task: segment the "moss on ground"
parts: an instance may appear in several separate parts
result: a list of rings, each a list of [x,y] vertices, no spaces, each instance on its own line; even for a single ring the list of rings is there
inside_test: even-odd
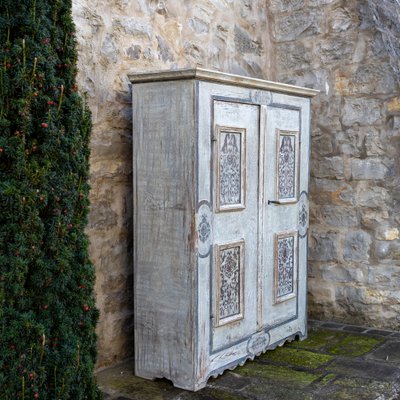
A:
[[[321,374],[308,372],[298,371],[288,368],[280,366],[261,364],[254,362],[248,362],[245,366],[237,368],[235,371],[236,373],[244,376],[261,378],[270,380],[269,382],[275,381],[277,383],[282,383],[299,386],[305,386],[310,384],[314,381],[322,376]]]
[[[331,382],[331,381],[337,377],[337,375],[335,374],[327,374],[327,375],[323,377],[319,383],[319,386],[324,386]]]
[[[294,341],[290,343],[286,344],[286,346],[300,348],[308,350],[321,350],[329,343],[331,344],[336,343],[347,336],[346,333],[327,330],[310,330],[308,336],[308,338],[302,341]]]
[[[271,361],[275,363],[286,364],[293,365],[291,366],[301,367],[309,369],[314,369],[328,362],[334,358],[329,355],[321,354],[312,352],[305,350],[286,347],[276,348],[274,351],[269,351],[259,357],[259,360]]]
[[[208,400],[212,399],[213,400],[244,400],[244,397],[237,395],[225,392],[225,391],[213,389],[209,390],[204,388],[201,392],[197,392],[201,395],[200,399]]]
[[[384,339],[379,338],[369,337],[358,335],[349,335],[337,343],[331,344],[326,347],[326,349],[330,354],[348,356],[355,357],[360,356],[369,352],[373,349],[378,345],[384,342]]]

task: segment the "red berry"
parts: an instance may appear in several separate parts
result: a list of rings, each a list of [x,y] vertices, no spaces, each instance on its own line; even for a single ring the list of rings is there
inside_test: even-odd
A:
[[[39,398],[39,393],[36,392],[34,395],[34,398]]]
[[[42,307],[46,310],[47,310],[49,306],[47,304]]]
[[[90,309],[91,308],[87,305],[84,305],[83,308],[85,312],[89,311]]]
[[[33,93],[34,97],[37,97],[39,93],[37,92],[35,92]]]
[[[3,153],[4,152],[4,148],[0,147],[0,153]]]
[[[29,376],[30,379],[33,379],[34,376],[33,373],[30,373]]]
[[[42,128],[48,128],[48,124],[44,122],[41,124]]]
[[[68,225],[68,229],[72,229],[73,227],[73,226],[70,222]]]
[[[10,69],[12,65],[10,64],[12,63],[7,63],[6,66],[7,69]]]

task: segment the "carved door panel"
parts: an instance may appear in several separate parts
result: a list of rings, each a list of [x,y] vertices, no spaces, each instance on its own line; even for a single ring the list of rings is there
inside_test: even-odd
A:
[[[305,147],[306,143],[302,143],[300,110],[295,107],[281,105],[271,106],[261,108],[266,121],[263,165],[264,174],[263,181],[263,221],[262,270],[263,280],[261,312],[264,329],[277,328],[281,325],[298,317],[298,308],[299,262],[305,267],[306,259],[306,248],[302,242],[300,252],[299,237],[304,238],[305,234],[301,222],[301,214],[306,200],[305,195],[307,179],[302,179],[302,175],[308,176],[308,151]],[[300,278],[305,281],[305,276]]]
[[[213,100],[213,151],[214,235],[212,279],[212,352],[216,352],[242,340],[257,329],[257,297],[254,290],[257,286],[258,242],[258,224],[259,220],[258,189],[259,119],[259,106],[224,100]]]

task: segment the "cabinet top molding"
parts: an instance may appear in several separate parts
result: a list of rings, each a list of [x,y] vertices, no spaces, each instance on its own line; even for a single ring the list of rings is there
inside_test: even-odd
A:
[[[213,82],[237,86],[242,86],[252,88],[272,91],[305,97],[313,97],[320,92],[317,90],[286,84],[232,74],[200,68],[192,68],[190,69],[185,69],[169,70],[129,74],[128,77],[133,84],[151,82],[193,79],[204,81]]]

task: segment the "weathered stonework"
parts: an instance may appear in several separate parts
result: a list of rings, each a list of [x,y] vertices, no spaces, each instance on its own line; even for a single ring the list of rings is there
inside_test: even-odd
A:
[[[131,97],[128,73],[198,66],[267,79],[270,59],[267,29],[267,14],[265,1],[201,0],[178,1],[166,0],[73,0],[75,21],[79,46],[79,82],[82,92],[86,93],[93,116],[93,132],[91,146],[91,210],[88,232],[91,242],[91,256],[97,271],[96,291],[100,317],[98,329],[99,341],[99,368],[133,355],[132,305],[132,202]]]
[[[400,15],[400,8],[390,1],[332,0],[277,1],[269,0],[269,7],[277,66],[273,78],[279,81],[312,87],[322,91],[313,101],[313,137],[312,158],[310,263],[309,270],[309,307],[311,316],[322,319],[330,319],[396,329],[400,329],[399,279],[400,269],[399,211],[400,185],[400,114],[399,89],[394,70],[398,71],[398,58],[394,57],[400,42],[398,25],[392,23]],[[390,52],[387,44],[394,43]]]
[[[97,301],[101,314],[99,326],[99,367],[116,362],[132,355],[132,206],[131,95],[127,73],[198,66],[316,88],[322,91],[313,101],[313,131],[312,165],[309,287],[311,316],[399,329],[400,223],[400,97],[392,62],[387,49],[396,32],[382,32],[385,18],[394,17],[362,0],[254,0],[190,0],[186,1],[160,0],[73,0],[79,50],[79,82],[82,92],[86,93],[93,116],[94,126],[91,147],[91,210],[88,232],[91,239],[91,254],[97,270]]]

